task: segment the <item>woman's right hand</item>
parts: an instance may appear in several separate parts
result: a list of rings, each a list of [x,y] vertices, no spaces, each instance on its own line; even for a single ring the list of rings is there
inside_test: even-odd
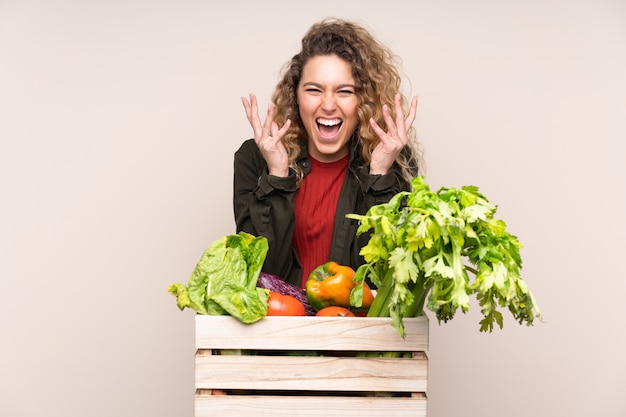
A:
[[[278,125],[273,121],[274,104],[270,103],[268,107],[267,115],[263,124],[258,113],[258,103],[255,94],[250,94],[250,101],[244,97],[241,98],[249,122],[253,129],[255,141],[268,166],[268,170],[270,175],[285,177],[289,175],[289,164],[287,152],[281,140],[290,127],[291,121],[287,120],[283,126],[279,129]]]

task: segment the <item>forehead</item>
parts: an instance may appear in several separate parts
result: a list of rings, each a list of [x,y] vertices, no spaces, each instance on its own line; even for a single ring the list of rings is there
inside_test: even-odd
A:
[[[352,66],[351,64],[335,55],[322,55],[310,58],[304,66],[302,71],[301,82],[305,83],[309,82],[323,84],[354,84],[354,79],[352,73]]]

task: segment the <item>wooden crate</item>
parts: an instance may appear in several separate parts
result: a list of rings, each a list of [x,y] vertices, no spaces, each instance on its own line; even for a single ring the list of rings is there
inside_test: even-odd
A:
[[[426,316],[405,319],[406,335],[405,340],[391,326],[388,318],[312,317],[266,317],[255,323],[246,325],[231,316],[216,316],[196,315],[195,400],[195,417],[221,416],[290,417],[305,416],[344,417],[348,415],[379,417],[426,416],[428,359],[426,353],[428,346],[428,320]],[[365,352],[407,352],[399,358],[361,356]]]

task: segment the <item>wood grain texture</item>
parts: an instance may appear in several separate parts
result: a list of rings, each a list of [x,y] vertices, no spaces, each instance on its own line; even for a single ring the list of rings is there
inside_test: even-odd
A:
[[[399,351],[428,351],[428,318],[424,316],[404,319],[406,335],[404,339],[391,326],[389,318],[341,317],[317,317],[311,316],[303,317],[273,316],[264,318],[255,323],[245,324],[230,316],[216,316],[196,315],[196,349],[265,349],[326,350]]]
[[[427,360],[425,356],[420,358],[377,358],[310,356],[211,355],[211,356],[196,356],[196,388],[248,389],[307,390],[397,391],[404,392],[427,391]]]

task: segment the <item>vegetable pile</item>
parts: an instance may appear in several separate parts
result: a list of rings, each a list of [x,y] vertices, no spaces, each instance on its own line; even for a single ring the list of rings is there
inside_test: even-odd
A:
[[[233,316],[245,323],[252,323],[268,315],[316,315],[325,308],[333,307],[321,315],[366,315],[370,317],[391,317],[391,326],[405,337],[403,318],[422,315],[425,306],[434,313],[439,322],[451,320],[459,309],[464,313],[469,310],[471,295],[475,296],[481,309],[480,332],[492,332],[495,326],[503,328],[503,317],[500,310],[507,309],[520,324],[532,325],[535,319],[541,319],[541,313],[530,290],[520,275],[522,264],[519,239],[507,231],[505,222],[494,217],[497,209],[474,185],[431,191],[421,175],[412,179],[412,191],[398,192],[389,202],[371,207],[365,214],[350,214],[346,217],[359,220],[357,235],[370,232],[369,241],[360,251],[366,262],[355,270],[332,261],[321,265],[312,272],[304,289],[289,284],[279,277],[261,272],[268,249],[267,239],[241,232],[218,239],[206,249],[186,285],[176,283],[169,286],[168,291],[175,296],[179,309],[191,308],[200,314]],[[376,289],[375,294],[370,289],[368,282]]]
[[[480,323],[480,332],[493,331],[494,323],[503,328],[503,317],[499,309],[506,308],[520,324],[532,325],[535,318],[541,318],[541,314],[532,294],[520,274],[522,263],[520,255],[521,244],[517,237],[507,232],[505,221],[494,218],[497,208],[474,186],[464,186],[459,189],[442,187],[436,192],[430,190],[423,177],[419,176],[412,180],[413,191],[398,192],[388,203],[372,206],[365,215],[349,214],[348,217],[359,220],[358,236],[371,230],[370,240],[360,251],[366,262],[358,268],[354,280],[359,283],[369,279],[377,288],[376,296],[368,312],[368,317],[391,317],[391,325],[404,337],[403,317],[421,316],[427,298],[427,308],[434,313],[439,322],[446,322],[453,318],[458,309],[467,312],[470,306],[470,296],[474,295],[478,301],[483,317]],[[356,291],[351,294],[352,305],[360,305],[362,294]],[[474,281],[470,279],[469,273],[474,274]]]

